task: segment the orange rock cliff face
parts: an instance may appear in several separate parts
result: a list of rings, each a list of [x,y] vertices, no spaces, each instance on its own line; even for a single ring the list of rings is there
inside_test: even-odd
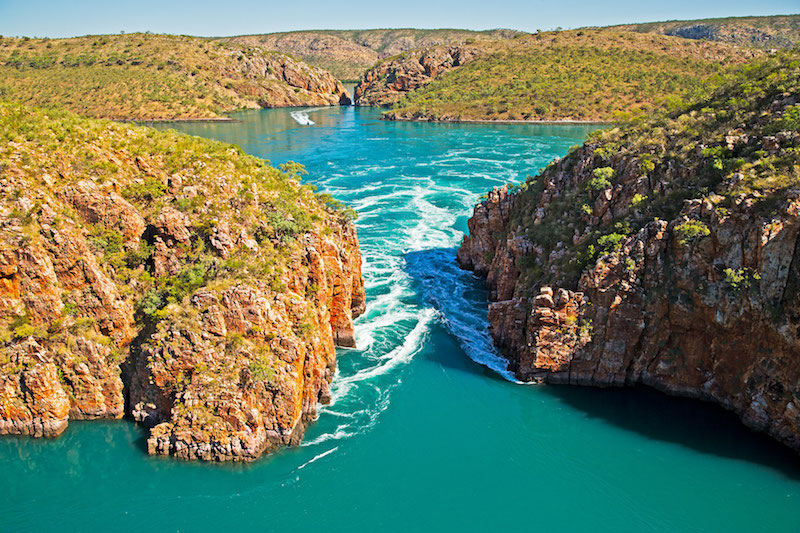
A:
[[[336,366],[335,346],[355,346],[353,320],[365,310],[365,299],[357,234],[348,214],[330,207],[288,172],[280,172],[230,146],[142,128],[67,117],[83,137],[83,144],[48,150],[43,139],[63,122],[36,111],[0,105],[0,124],[10,117],[34,124],[33,139],[9,142],[2,152],[0,266],[0,433],[55,437],[66,429],[69,419],[121,418],[125,413],[151,428],[147,452],[201,460],[250,460],[279,445],[297,444],[320,403],[329,401],[329,388]],[[180,155],[167,158],[157,144],[182,145]],[[97,154],[95,171],[80,160],[81,153]]]
[[[693,110],[661,122],[661,138],[648,125],[603,133],[550,166],[520,189],[496,188],[476,207],[457,257],[461,266],[486,279],[491,299],[488,313],[491,335],[517,377],[523,381],[600,386],[648,385],[670,394],[711,400],[737,413],[744,423],[800,451],[800,190],[784,177],[796,172],[800,132],[780,129],[792,124],[786,119],[800,103],[800,96],[779,85],[764,87],[749,103],[728,104],[731,92],[741,94],[739,86],[721,90],[703,108],[705,116]],[[797,74],[782,63],[774,72],[780,80]],[[732,124],[718,118],[718,128],[707,128],[713,117],[732,117]],[[703,132],[686,134],[681,126]],[[766,163],[789,166],[770,169]]]
[[[469,45],[452,47],[438,47],[422,50],[412,50],[396,58],[384,61],[366,72],[354,91],[354,105],[388,107],[401,99],[405,94],[425,85],[443,73],[463,65],[479,56],[481,50],[477,47]]]

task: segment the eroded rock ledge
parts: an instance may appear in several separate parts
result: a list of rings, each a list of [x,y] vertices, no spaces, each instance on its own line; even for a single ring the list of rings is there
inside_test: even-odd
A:
[[[744,423],[800,451],[800,186],[755,181],[786,172],[780,168],[759,172],[769,162],[783,161],[795,166],[800,133],[789,131],[769,134],[787,122],[782,117],[800,101],[796,94],[766,90],[751,103],[729,110],[724,90],[704,107],[704,114],[724,109],[748,127],[728,130],[723,120],[718,129],[689,138],[676,124],[700,129],[712,119],[695,111],[665,123],[656,142],[648,126],[607,132],[557,161],[521,189],[496,188],[476,207],[457,257],[461,266],[487,279],[491,302],[488,313],[492,337],[519,380],[597,386],[647,385],[671,394],[712,400],[737,413]],[[641,132],[652,136],[643,150]]]

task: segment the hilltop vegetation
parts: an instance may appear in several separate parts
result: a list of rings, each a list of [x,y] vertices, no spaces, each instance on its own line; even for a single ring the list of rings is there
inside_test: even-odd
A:
[[[61,107],[88,117],[144,120],[220,118],[223,113],[242,108],[338,104],[346,95],[342,86],[327,73],[273,52],[235,43],[215,42],[194,37],[142,34],[127,34],[58,39],[0,38],[0,99],[41,107]]]
[[[334,342],[352,345],[352,318],[363,310],[364,295],[352,211],[298,181],[303,167],[291,162],[277,169],[231,145],[173,132],[82,118],[64,111],[43,111],[0,102],[0,378],[0,434],[56,435],[65,429],[68,419],[119,418],[124,411],[153,428],[148,445],[149,453],[176,454],[186,459],[225,460],[254,459],[265,449],[299,440],[304,426],[327,389],[335,364]]]
[[[366,70],[382,59],[409,50],[442,45],[458,45],[469,41],[510,38],[521,33],[511,30],[498,30],[476,31],[453,29],[374,29],[370,30],[332,30],[302,31],[231,37],[224,40],[257,46],[287,54],[326,70],[341,80],[358,80]]]
[[[614,26],[613,29],[662,34],[692,39],[701,39],[725,42],[762,49],[779,48],[790,48],[800,43],[800,14],[779,16],[718,18],[681,21],[670,21]]]
[[[650,111],[667,99],[676,99],[701,94],[707,80],[754,56],[758,52],[744,51],[732,45],[694,41],[656,35],[591,29],[565,32],[551,32],[471,45],[475,59],[443,73],[397,102],[386,117],[392,119],[451,120],[578,120],[607,121],[641,114]],[[394,84],[398,76],[390,73],[370,83]],[[369,72],[364,80],[372,79]],[[360,86],[356,94],[364,92]]]
[[[709,219],[724,220],[732,209],[747,206],[751,216],[773,216],[800,185],[800,54],[787,53],[748,64],[710,96],[634,125],[596,132],[586,144],[547,169],[543,177],[532,178],[520,188],[512,221],[527,227],[528,236],[542,248],[542,257],[559,258],[548,264],[529,262],[523,273],[544,282],[561,282],[574,286],[583,270],[601,256],[619,249],[623,241],[654,220],[674,220],[688,201],[701,200],[708,205],[705,220],[694,220],[677,228],[682,243],[686,244],[708,234]],[[534,220],[550,175],[580,168],[580,178],[562,191],[535,226],[524,222]],[[613,217],[604,218],[604,207],[613,206]],[[566,247],[570,253],[552,253]]]

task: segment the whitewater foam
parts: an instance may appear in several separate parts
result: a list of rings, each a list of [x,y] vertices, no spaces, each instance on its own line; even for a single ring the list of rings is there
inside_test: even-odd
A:
[[[338,450],[338,446],[317,455],[305,463],[299,466],[297,470],[300,470],[322,458]]]
[[[298,124],[303,125],[313,125],[316,123],[310,119],[308,115],[308,111],[294,111],[289,114]]]

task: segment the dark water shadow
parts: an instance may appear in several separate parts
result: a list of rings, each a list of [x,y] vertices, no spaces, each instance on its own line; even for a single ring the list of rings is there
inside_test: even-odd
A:
[[[704,454],[755,463],[778,471],[794,481],[800,481],[800,455],[765,434],[756,432],[746,427],[735,414],[715,404],[697,399],[671,396],[647,387],[621,388],[598,388],[563,385],[545,385],[539,389],[555,397],[564,403],[593,417],[652,439],[678,444]]]
[[[731,412],[715,404],[695,399],[670,396],[647,387],[623,388],[597,388],[578,386],[554,386],[539,389],[557,398],[566,405],[621,428],[638,433],[648,438],[678,444],[705,454],[750,462],[771,468],[794,480],[800,481],[800,455],[764,434],[749,429]],[[457,335],[452,332],[455,323],[472,327],[471,334],[476,336],[477,321],[465,325],[466,315],[480,313],[485,317],[487,302],[487,293],[484,282],[473,275],[460,269],[455,261],[455,249],[439,248],[410,252],[405,255],[405,270],[413,280],[413,287],[425,304],[433,306],[442,314],[443,320],[454,322],[441,326],[451,340],[453,349],[442,350],[432,355],[438,363],[447,368],[484,376],[489,379],[505,381],[500,375],[469,358],[464,352],[464,345],[470,342],[468,328]]]

